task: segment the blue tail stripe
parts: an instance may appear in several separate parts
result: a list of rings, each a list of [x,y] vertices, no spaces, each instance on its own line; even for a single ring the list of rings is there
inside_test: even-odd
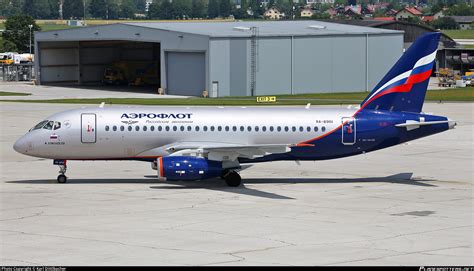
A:
[[[429,78],[422,76],[415,79],[416,83],[412,86],[401,87],[400,90],[385,92],[388,90],[406,84],[409,78],[428,71],[433,68],[433,59],[438,46],[440,36],[439,32],[422,34],[401,57],[377,85],[361,104],[361,108],[398,111],[413,112],[421,112],[427,88]],[[390,82],[399,77],[403,77],[395,82]],[[384,87],[389,81],[390,85]],[[386,95],[379,95],[384,92]]]

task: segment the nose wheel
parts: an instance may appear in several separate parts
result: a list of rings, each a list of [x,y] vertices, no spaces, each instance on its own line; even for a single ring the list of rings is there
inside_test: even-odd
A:
[[[54,164],[59,166],[59,174],[57,178],[57,182],[60,183],[66,183],[67,181],[67,177],[65,174],[67,170],[66,160],[54,160],[53,163]]]
[[[66,183],[67,181],[67,176],[63,174],[59,174],[61,175],[58,175],[57,180],[58,183]]]

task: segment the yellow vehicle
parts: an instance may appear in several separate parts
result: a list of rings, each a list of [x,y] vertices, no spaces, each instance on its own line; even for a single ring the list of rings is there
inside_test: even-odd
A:
[[[111,84],[116,85],[127,84],[127,81],[123,73],[120,69],[118,69],[115,67],[107,67],[104,72],[104,75],[102,81],[103,84]]]
[[[0,64],[10,65],[14,63],[14,54],[16,53],[5,52],[7,53],[0,53]]]
[[[109,84],[122,85],[126,84],[133,85],[159,85],[159,76],[156,62],[144,61],[117,61],[119,62],[114,62],[111,66],[106,68],[104,72],[104,76],[102,82],[105,84]]]

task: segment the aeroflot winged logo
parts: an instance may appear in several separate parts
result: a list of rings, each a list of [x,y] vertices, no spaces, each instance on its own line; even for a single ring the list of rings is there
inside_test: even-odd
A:
[[[140,119],[144,118],[151,119],[191,119],[191,117],[192,113],[169,113],[171,114],[163,113],[157,113],[159,114],[153,113],[123,113],[121,117],[121,119]]]

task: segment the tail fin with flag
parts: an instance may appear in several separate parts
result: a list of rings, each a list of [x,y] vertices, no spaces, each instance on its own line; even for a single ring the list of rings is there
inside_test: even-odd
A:
[[[435,61],[440,34],[438,31],[434,33],[428,33],[420,36],[402,56],[361,104],[361,108],[369,109],[414,112],[421,112],[427,89],[429,80]]]

